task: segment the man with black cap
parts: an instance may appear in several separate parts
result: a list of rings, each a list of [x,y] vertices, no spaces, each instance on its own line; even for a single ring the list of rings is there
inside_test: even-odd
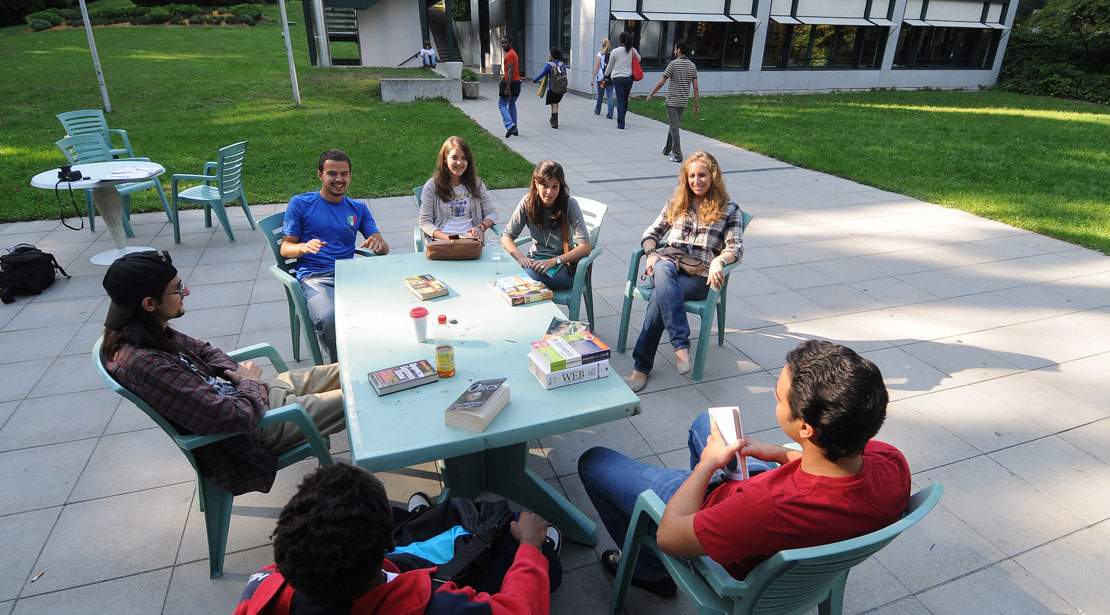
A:
[[[167,252],[154,250],[128,254],[112,263],[102,282],[111,300],[106,320],[101,352],[110,374],[115,380],[149,404],[184,433],[209,434],[244,431],[249,433],[203,446],[194,452],[202,474],[234,495],[254,491],[269,492],[277,472],[277,455],[304,442],[304,436],[296,425],[285,422],[256,429],[265,411],[290,403],[301,403],[324,436],[345,429],[344,408],[337,364],[294,370],[263,380],[262,369],[252,362],[238,363],[210,344],[183,334],[168,326],[170,320],[184,316],[184,298],[190,294]]]

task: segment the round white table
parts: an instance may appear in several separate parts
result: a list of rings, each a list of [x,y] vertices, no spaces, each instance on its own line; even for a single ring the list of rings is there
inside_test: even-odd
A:
[[[58,169],[47,170],[34,176],[30,182],[32,186],[45,189],[92,189],[95,205],[108,228],[116,247],[94,255],[90,260],[94,264],[108,266],[126,253],[153,250],[150,246],[126,246],[126,237],[123,225],[121,198],[114,185],[144,180],[159,176],[165,172],[165,168],[156,163],[146,161],[118,160],[104,162],[73,165],[74,169],[82,172],[83,180],[58,183]],[[122,176],[128,170],[135,170],[128,176]]]

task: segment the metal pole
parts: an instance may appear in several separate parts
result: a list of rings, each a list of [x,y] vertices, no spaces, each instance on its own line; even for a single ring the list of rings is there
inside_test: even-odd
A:
[[[95,43],[87,10],[85,0],[79,0],[81,12],[94,66],[102,96],[105,112],[111,113],[111,106],[104,78]]]
[[[301,107],[301,101],[297,76],[294,62],[294,58],[292,49],[285,3],[285,0],[279,0],[280,14],[282,22],[282,32],[286,49],[291,79],[294,100],[297,107]]]
[[[326,17],[324,9],[324,0],[306,0],[312,3],[314,18],[317,54],[317,66],[324,67],[328,67],[332,66],[329,43],[326,26]]]

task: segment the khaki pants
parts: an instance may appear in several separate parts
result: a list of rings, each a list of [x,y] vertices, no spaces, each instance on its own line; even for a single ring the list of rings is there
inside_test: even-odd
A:
[[[340,376],[338,363],[333,364],[290,371],[261,381],[268,394],[268,408],[277,408],[287,404],[301,403],[324,437],[346,428],[343,397],[340,385]],[[279,454],[306,442],[304,434],[295,423],[283,422],[262,427],[258,431],[260,444],[275,454]]]

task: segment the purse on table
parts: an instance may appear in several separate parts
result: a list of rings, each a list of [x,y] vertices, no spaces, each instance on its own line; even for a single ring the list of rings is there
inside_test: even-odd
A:
[[[464,237],[457,235],[452,235],[447,239],[428,238],[425,242],[425,253],[427,260],[474,260],[481,256],[483,244],[482,240],[469,237]]]

